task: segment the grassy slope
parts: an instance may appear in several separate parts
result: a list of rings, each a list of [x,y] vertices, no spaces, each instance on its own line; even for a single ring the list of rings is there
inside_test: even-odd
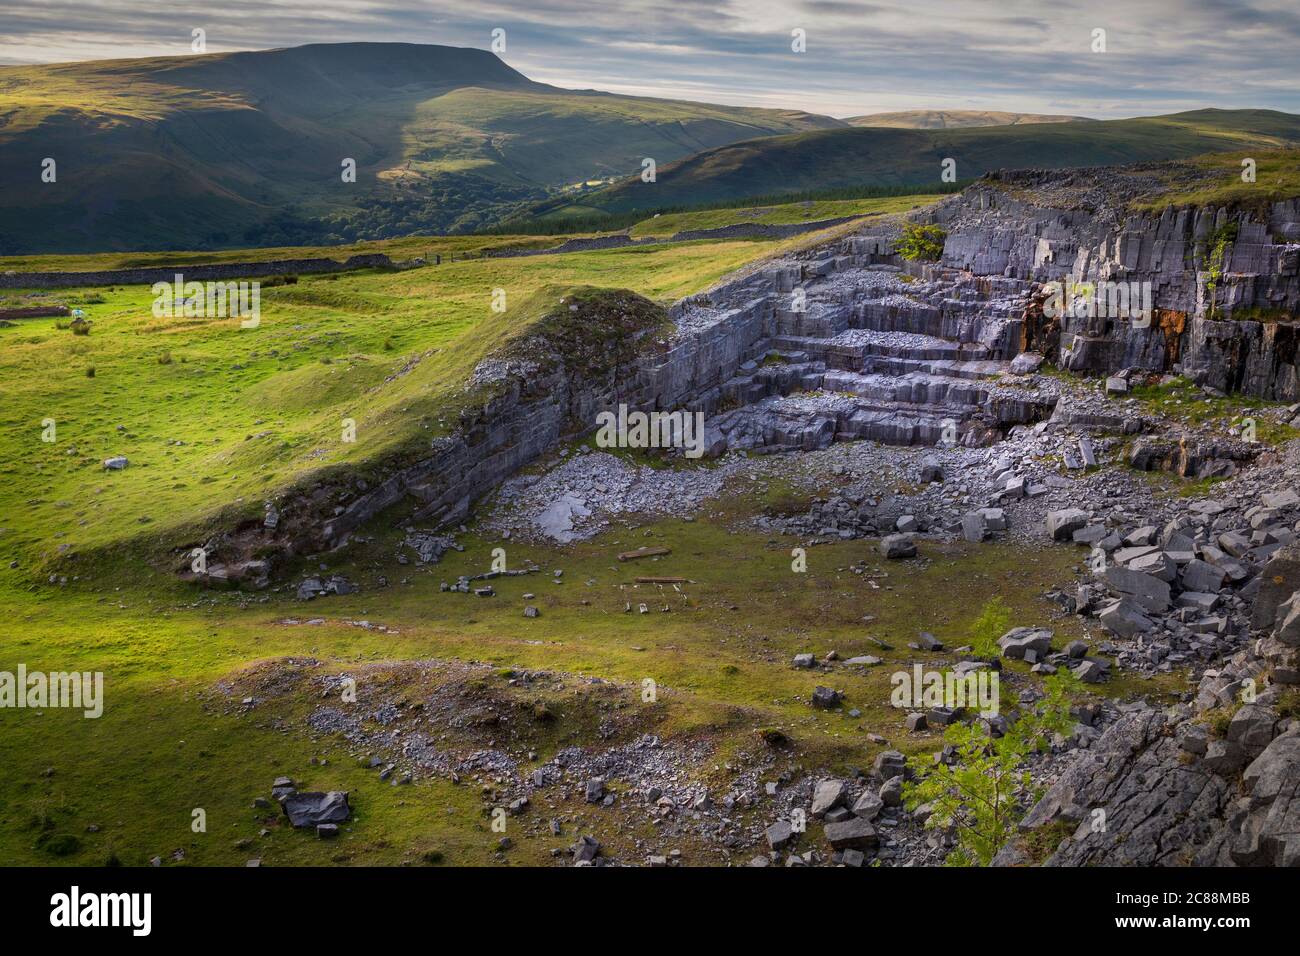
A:
[[[918,129],[963,128],[1081,121],[1087,118],[1075,116],[1056,114],[1036,114],[994,111],[958,110],[912,110],[862,115],[847,118],[846,122],[855,127],[877,127]]]
[[[1219,174],[1214,185],[1189,188],[1172,183],[1169,190],[1148,201],[1136,203],[1136,207],[1155,211],[1172,206],[1198,206],[1228,204],[1261,205],[1300,196],[1300,149],[1252,150],[1248,156],[1256,160],[1256,180],[1252,183],[1242,182],[1242,160],[1248,157],[1241,153],[1220,154],[1196,158],[1191,162],[1196,166]]]
[[[877,216],[904,212],[937,201],[938,196],[917,195],[913,196],[844,200],[811,201],[777,205],[666,214],[641,221],[630,229],[632,236],[668,236],[684,230],[709,229],[738,224],[792,224],[852,216]]]
[[[421,256],[432,262],[436,254],[446,259],[478,256],[482,250],[507,244],[543,246],[555,244],[555,238],[544,236],[512,237],[485,235],[481,236],[413,236],[404,238],[309,246],[290,246],[212,251],[124,252],[19,256],[0,257],[0,271],[30,272],[49,271],[93,271],[183,265],[196,265],[308,258],[326,258],[340,262],[356,254],[383,253],[399,263]]]
[[[938,130],[856,128],[847,130],[824,130],[740,143],[703,152],[659,171],[655,184],[629,180],[583,198],[582,206],[613,212],[712,202],[751,195],[875,185],[929,184],[938,182],[944,158],[955,158],[959,178],[974,177],[998,168],[1090,166],[1187,157],[1234,148],[1261,149],[1300,142],[1300,117],[1264,110],[1223,111],[1207,110],[1157,117],[1122,120]]]
[[[335,44],[261,52],[0,68],[0,251],[20,252],[155,248],[165,235],[173,248],[262,243],[257,226],[293,205],[302,215],[367,212],[367,200],[445,203],[446,226],[464,209],[541,195],[544,188],[635,170],[645,155],[666,162],[702,149],[761,135],[840,125],[839,121],[794,111],[750,109],[562,90],[531,82],[485,51],[405,44]],[[40,183],[41,160],[49,156],[59,162],[57,183]],[[354,157],[359,168],[355,185],[340,182],[341,158]]]
[[[670,301],[706,286],[750,260],[781,247],[778,243],[732,242],[515,259],[473,260],[399,273],[362,273],[304,278],[296,285],[263,289],[261,327],[241,330],[236,320],[154,319],[147,287],[54,292],[35,301],[80,305],[95,324],[89,337],[75,336],[49,320],[31,320],[0,330],[0,379],[6,382],[6,401],[0,413],[0,512],[8,516],[0,543],[5,560],[21,559],[25,572],[60,553],[113,545],[136,537],[173,547],[179,528],[211,517],[219,505],[257,511],[266,497],[316,469],[345,465],[363,468],[382,454],[419,446],[440,432],[459,406],[461,385],[480,357],[526,327],[518,311],[541,286],[577,284],[629,288],[658,301]],[[104,457],[126,454],[132,465],[122,473],[101,471]],[[341,420],[357,420],[357,442],[341,443]],[[56,420],[58,443],[41,442],[41,421]],[[497,315],[490,306],[493,289],[505,289],[507,312]],[[11,292],[8,303],[33,301]],[[407,373],[385,381],[419,357]]]

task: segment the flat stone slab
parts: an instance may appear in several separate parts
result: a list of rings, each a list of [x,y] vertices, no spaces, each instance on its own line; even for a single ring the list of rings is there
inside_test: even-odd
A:
[[[299,828],[317,827],[322,824],[336,824],[345,822],[351,817],[347,791],[331,791],[329,792],[296,792],[283,798],[281,805],[292,826]]]
[[[834,849],[855,849],[864,850],[874,848],[878,843],[878,836],[874,827],[865,817],[854,817],[840,822],[827,824],[824,829],[825,837]]]
[[[1103,572],[1102,576],[1109,590],[1128,598],[1141,609],[1162,613],[1170,607],[1171,593],[1169,583],[1157,577],[1127,568],[1111,565]]]

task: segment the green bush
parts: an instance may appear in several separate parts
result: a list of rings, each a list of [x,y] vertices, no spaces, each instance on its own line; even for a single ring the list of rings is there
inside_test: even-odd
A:
[[[72,855],[80,851],[81,847],[81,842],[78,837],[70,834],[59,834],[44,841],[44,847],[46,851],[55,856],[64,857]]]
[[[987,602],[972,625],[968,636],[970,645],[976,654],[983,657],[997,657],[1000,650],[996,641],[1012,627],[1012,613],[999,596],[995,596]]]
[[[1206,263],[1207,278],[1206,283],[1207,296],[1210,300],[1210,313],[1212,319],[1215,315],[1216,309],[1215,291],[1223,275],[1227,246],[1236,241],[1238,233],[1238,223],[1230,222],[1218,228],[1210,240],[1210,249]]]
[[[903,233],[897,244],[898,253],[907,261],[938,261],[942,255],[946,233],[940,226],[933,224],[910,224],[905,225]]]
[[[933,808],[926,827],[956,830],[957,844],[945,863],[960,866],[986,866],[1011,838],[1025,806],[1040,796],[1023,764],[1030,755],[1046,748],[1055,733],[1068,733],[1072,725],[1068,693],[1076,679],[1065,670],[1045,680],[1047,694],[1034,711],[1021,714],[1000,738],[991,738],[979,724],[952,724],[945,733],[944,742],[955,750],[952,764],[935,763],[929,754],[912,756],[907,762],[916,779],[904,784],[903,795],[909,810],[927,803]]]

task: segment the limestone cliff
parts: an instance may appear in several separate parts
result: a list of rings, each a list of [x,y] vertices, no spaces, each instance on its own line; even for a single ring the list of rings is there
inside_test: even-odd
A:
[[[925,214],[948,231],[941,264],[983,276],[1003,276],[1041,284],[1026,317],[1026,345],[1043,351],[1061,367],[1085,373],[1109,373],[1130,367],[1162,372],[1180,370],[1217,389],[1284,401],[1300,398],[1297,374],[1297,318],[1300,314],[1300,198],[1253,206],[1168,207],[1150,212],[1150,201],[1169,187],[1170,163],[1114,168],[993,174]],[[1149,291],[1153,311],[1145,316],[1109,313],[1135,310],[1085,309],[1054,316],[1044,306],[1048,283],[1083,285],[1119,284]]]

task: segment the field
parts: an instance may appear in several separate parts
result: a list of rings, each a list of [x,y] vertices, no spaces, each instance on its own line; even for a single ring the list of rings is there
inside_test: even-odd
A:
[[[260,327],[242,330],[237,319],[154,318],[149,288],[73,289],[32,297],[11,291],[4,304],[59,303],[84,309],[93,324],[89,335],[79,336],[52,320],[28,320],[1,330],[0,372],[7,398],[0,421],[4,481],[0,509],[15,517],[2,539],[7,560],[20,560],[25,575],[51,561],[136,540],[149,553],[177,544],[180,529],[200,527],[222,509],[258,511],[264,498],[324,468],[361,465],[426,442],[444,430],[469,372],[485,354],[527,328],[531,316],[522,310],[538,289],[578,284],[630,289],[665,304],[709,286],[727,273],[791,243],[733,241],[509,259],[474,259],[400,272],[365,272],[303,277],[295,284],[264,288]],[[124,472],[105,472],[101,462],[118,454],[131,460]],[[341,441],[344,418],[356,421],[356,442]],[[504,289],[506,311],[493,312],[493,293]],[[55,442],[42,441],[46,420],[54,420]]]
[[[597,724],[617,718],[615,743],[651,732],[708,754],[697,769],[711,785],[726,787],[728,755],[764,751],[758,729],[778,728],[793,744],[776,756],[770,775],[809,762],[847,772],[886,748],[865,736],[875,731],[906,751],[935,746],[936,734],[903,735],[901,714],[887,706],[889,672],[918,657],[905,647],[920,628],[958,644],[990,593],[1007,593],[1018,623],[1053,624],[1062,642],[1078,635],[1038,594],[1064,577],[1076,555],[1059,549],[1032,556],[1008,546],[942,548],[928,567],[889,567],[886,579],[847,572],[853,562],[879,563],[870,541],[813,548],[805,576],[789,572],[790,544],[730,527],[754,502],[747,496],[721,500],[705,522],[660,521],[562,549],[517,545],[472,532],[460,538],[466,550],[429,569],[401,568],[393,562],[395,540],[383,532],[330,565],[362,586],[361,593],[304,606],[285,593],[249,597],[195,592],[162,576],[132,572],[30,593],[8,581],[0,599],[11,624],[0,641],[0,667],[101,670],[106,674],[105,715],[96,721],[66,710],[7,712],[0,742],[0,857],[16,863],[139,864],[183,850],[185,864],[399,864],[548,863],[552,847],[568,846],[578,833],[596,833],[612,855],[638,861],[632,839],[645,838],[662,852],[678,847],[690,865],[724,861],[688,836],[659,841],[630,802],[607,811],[544,795],[506,831],[514,846],[502,854],[488,824],[492,790],[432,777],[398,788],[364,764],[374,749],[306,731],[305,716],[322,703],[318,684],[290,680],[296,669],[356,675],[363,691],[416,699],[467,661],[481,662],[454,690],[507,716],[487,727],[451,732],[452,742],[473,750],[495,740],[528,770],[570,745],[591,746]],[[333,844],[287,828],[277,815],[251,806],[281,774],[322,789],[349,789],[356,818]],[[833,679],[862,717],[813,712],[806,699],[824,676],[790,669],[793,653],[881,654],[886,663],[858,674],[843,668]],[[634,541],[673,548],[653,569],[698,581],[671,595],[672,614],[656,612],[663,595],[632,588],[629,571],[609,556]],[[503,544],[518,567],[536,561],[540,575],[502,580],[491,600],[440,591],[437,582],[487,569],[490,548]],[[566,676],[521,691],[510,686],[513,674],[537,671]],[[1118,696],[1160,690],[1116,681],[1103,692]],[[652,615],[621,613],[626,598],[655,603]],[[646,677],[659,685],[659,701],[646,706],[638,694]],[[408,661],[432,662],[433,678],[412,676]],[[207,832],[190,829],[194,809],[206,812]],[[521,618],[523,603],[539,604],[541,618]],[[547,820],[563,820],[563,837],[551,836]],[[563,585],[548,582],[552,568],[564,570]],[[869,635],[898,648],[882,654]]]

